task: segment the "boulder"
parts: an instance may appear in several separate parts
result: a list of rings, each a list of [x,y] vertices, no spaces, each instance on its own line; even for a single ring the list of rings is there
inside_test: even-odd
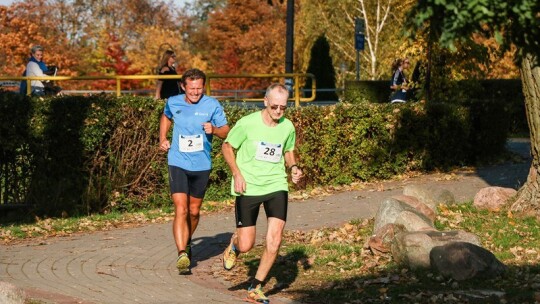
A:
[[[397,225],[402,225],[406,231],[419,231],[436,230],[432,221],[430,220],[427,221],[425,216],[421,216],[417,213],[405,210],[400,213],[397,217],[394,223]]]
[[[430,267],[430,253],[433,247],[440,246],[453,242],[467,242],[480,246],[480,239],[474,234],[459,230],[455,231],[426,231],[404,232],[397,234],[393,240],[391,246],[391,251],[393,259],[399,264],[406,265],[411,269],[426,268],[426,269]]]
[[[429,207],[436,213],[437,211],[437,206],[440,204],[447,204],[445,205],[455,204],[455,197],[451,192],[447,190],[434,187],[429,187],[418,185],[406,185],[402,194],[415,197],[421,202],[425,204]]]
[[[370,249],[373,254],[379,255],[389,253],[390,251],[392,241],[396,234],[400,233],[405,231],[404,227],[400,225],[390,224],[386,224],[378,230],[376,234],[372,235],[366,242],[364,245],[364,249]]]
[[[511,188],[495,187],[486,187],[479,190],[479,192],[475,195],[473,204],[479,209],[485,209],[496,212],[500,210],[508,201],[510,197],[514,196],[517,192],[516,190]]]
[[[436,270],[444,276],[449,277],[455,280],[460,281],[476,278],[491,278],[503,275],[507,271],[507,267],[502,263],[489,251],[483,248],[473,244],[465,242],[453,242],[440,246],[434,246],[430,253],[430,264],[432,269]]]
[[[405,203],[416,209],[427,217],[433,222],[434,222],[436,218],[436,214],[430,207],[423,203],[419,201],[419,199],[413,196],[405,195],[394,195],[396,196],[392,196],[392,198]]]
[[[400,201],[394,198],[387,198],[381,203],[375,216],[374,229],[375,234],[377,234],[377,231],[382,227],[387,224],[393,224],[399,216],[402,211],[408,211],[417,214],[419,218],[420,218],[427,223],[430,223],[433,227],[433,222],[421,212],[416,209],[412,207],[408,204]]]

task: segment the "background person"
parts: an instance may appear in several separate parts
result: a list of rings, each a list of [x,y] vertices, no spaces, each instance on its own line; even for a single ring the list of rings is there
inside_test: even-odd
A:
[[[169,179],[171,195],[175,208],[175,214],[173,224],[173,235],[178,252],[177,267],[180,273],[189,272],[191,263],[191,238],[197,227],[200,215],[200,210],[209,178],[212,165],[211,158],[212,139],[214,134],[223,139],[227,136],[229,129],[223,108],[216,99],[203,95],[206,78],[205,74],[197,69],[191,69],[184,73],[181,80],[185,94],[172,96],[168,98],[160,120],[159,139],[159,146],[161,150],[168,151],[168,157]],[[168,131],[174,122],[172,142],[167,139]]]
[[[248,115],[240,119],[232,129],[222,146],[223,155],[231,170],[233,178],[231,188],[231,193],[236,196],[235,207],[236,231],[233,235],[230,243],[223,255],[223,265],[226,270],[233,269],[238,254],[247,252],[253,248],[256,236],[256,223],[260,207],[263,203],[267,218],[268,228],[266,236],[266,245],[257,271],[248,290],[248,300],[263,303],[270,302],[262,290],[262,283],[266,278],[278,254],[286,221],[288,202],[288,185],[285,164],[291,173],[292,181],[296,184],[303,175],[296,162],[294,151],[296,136],[295,128],[291,121],[283,117],[287,104],[289,93],[286,87],[280,84],[273,84],[268,87],[264,100],[265,109]]]
[[[155,96],[156,99],[166,99],[172,96],[178,95],[184,93],[181,89],[179,85],[179,80],[175,79],[158,79],[157,82]],[[163,54],[159,65],[158,74],[161,75],[178,75],[176,69],[176,57],[175,53],[171,50],[166,50]]]
[[[22,76],[50,76],[56,74],[56,67],[49,68],[43,61],[43,55],[44,49],[41,45],[36,45],[31,48],[31,55],[28,62],[25,70]],[[37,80],[31,80],[31,93],[35,95],[45,95],[45,85],[43,81]],[[26,95],[27,91],[27,81],[23,80],[20,86],[20,93]],[[58,93],[60,90],[56,91],[51,93]]]
[[[404,73],[404,70],[409,67],[410,64],[409,59],[405,58],[406,59],[396,59],[392,65],[392,79],[390,89],[394,92],[391,94],[390,101],[391,103],[402,102],[407,102],[407,91],[409,88],[407,79]]]

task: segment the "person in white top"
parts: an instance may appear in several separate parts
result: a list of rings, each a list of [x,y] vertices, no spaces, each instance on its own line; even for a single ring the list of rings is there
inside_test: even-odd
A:
[[[31,48],[31,56],[27,65],[25,72],[22,76],[43,76],[54,75],[55,71],[47,68],[46,64],[42,61],[44,48],[40,45],[36,45]],[[43,81],[37,80],[31,80],[31,90],[32,94],[37,95],[45,95],[45,86]],[[21,93],[26,95],[26,81],[21,82]]]

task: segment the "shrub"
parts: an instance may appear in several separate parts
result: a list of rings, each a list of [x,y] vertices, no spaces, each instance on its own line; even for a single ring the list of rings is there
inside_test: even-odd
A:
[[[163,109],[163,102],[141,97],[115,97],[104,95],[85,97],[73,96],[46,98],[31,98],[9,93],[0,93],[0,131],[2,166],[0,198],[2,204],[25,203],[32,205],[34,214],[56,216],[66,212],[71,215],[120,210],[135,210],[146,206],[159,207],[170,204],[166,160],[166,154],[158,150],[159,119]],[[386,178],[411,170],[446,169],[456,165],[473,164],[478,160],[497,156],[504,150],[508,121],[503,103],[472,101],[463,105],[445,103],[379,104],[370,103],[350,104],[341,103],[326,107],[311,106],[289,109],[286,114],[296,126],[297,132],[296,152],[306,174],[305,186],[344,184],[359,180],[365,181],[377,178]],[[213,144],[213,164],[206,200],[218,200],[229,197],[230,181],[229,170],[221,154],[222,141],[215,137]],[[229,125],[233,126],[240,117],[257,110],[252,107],[225,105]]]

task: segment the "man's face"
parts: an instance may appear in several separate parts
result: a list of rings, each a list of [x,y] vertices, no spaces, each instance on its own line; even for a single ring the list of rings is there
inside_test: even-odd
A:
[[[269,95],[265,99],[265,105],[268,112],[271,118],[275,121],[277,121],[282,118],[287,107],[287,94],[276,90],[272,90]]]
[[[197,80],[186,79],[186,85],[182,84],[182,88],[184,89],[186,98],[186,101],[188,101],[191,103],[197,103],[202,97],[204,89],[204,86],[203,79],[195,79]]]
[[[37,50],[39,51],[36,51],[33,55],[34,58],[39,61],[42,61],[43,55],[43,51]]]

